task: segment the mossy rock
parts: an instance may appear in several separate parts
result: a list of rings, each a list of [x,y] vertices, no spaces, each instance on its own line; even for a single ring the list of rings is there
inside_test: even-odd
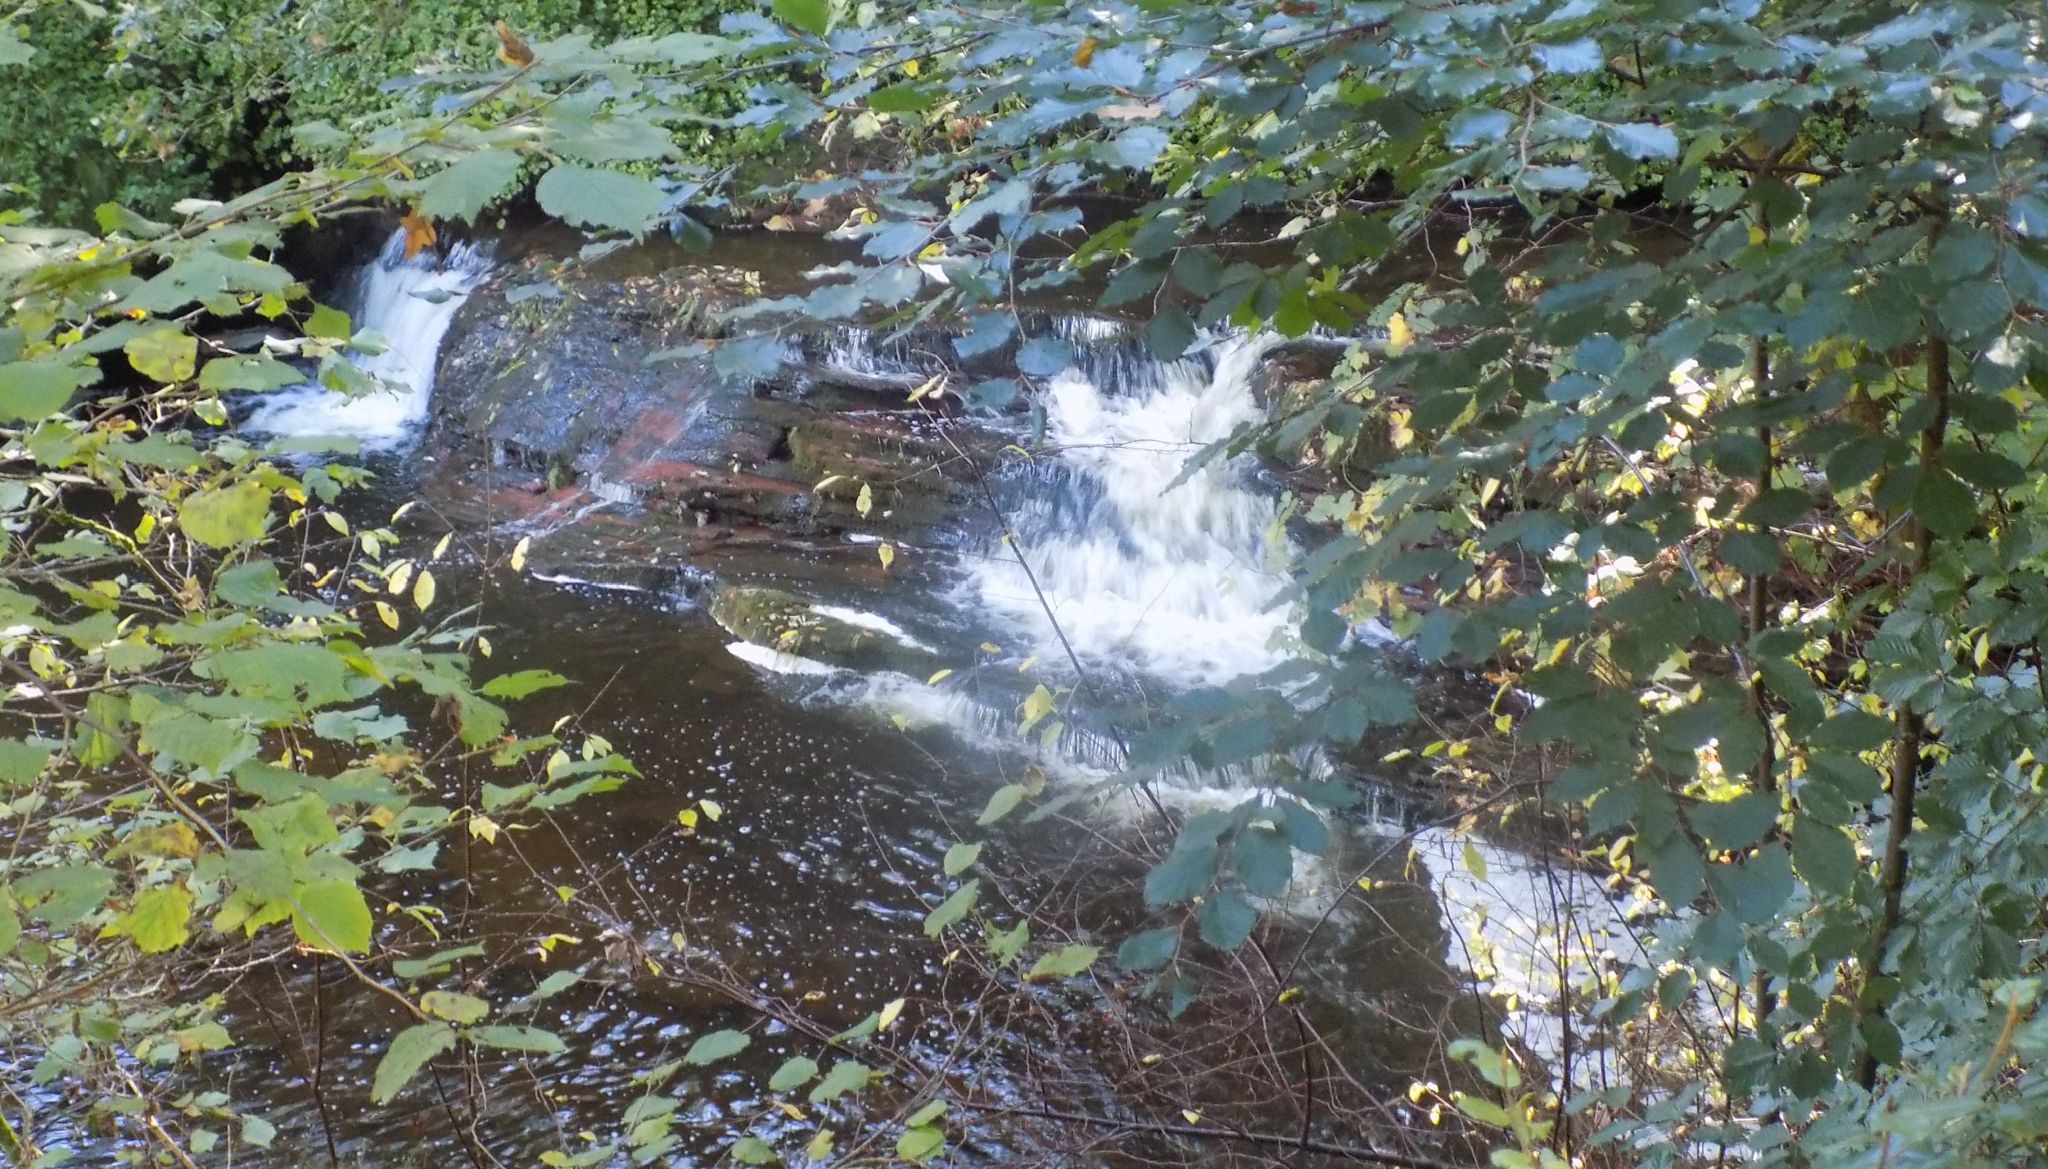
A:
[[[930,652],[882,631],[816,612],[809,601],[794,594],[770,587],[733,585],[722,588],[710,604],[710,614],[726,631],[751,644],[862,672],[894,671],[922,679],[940,667],[940,661]]]
[[[818,481],[831,476],[843,476],[845,482],[831,486],[849,495],[858,491],[858,481],[886,484],[901,490],[943,491],[947,483],[934,469],[944,453],[932,440],[891,431],[859,426],[840,418],[827,416],[809,420],[789,428],[787,439],[793,469]]]

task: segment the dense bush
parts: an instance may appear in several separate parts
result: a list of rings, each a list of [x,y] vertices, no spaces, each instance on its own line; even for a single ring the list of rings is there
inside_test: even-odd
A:
[[[92,16],[71,5],[47,5],[27,17],[24,38],[35,48],[27,72],[34,79],[0,104],[0,178],[20,186],[49,221],[83,225],[96,205],[111,199],[145,211],[162,211],[179,197],[244,189],[294,160],[294,129],[316,121],[345,126],[416,102],[407,78],[451,68],[478,68],[491,62],[496,19],[535,38],[584,31],[600,42],[637,35],[713,30],[722,14],[754,8],[742,0],[523,0],[414,3],[398,0],[156,0],[115,15]],[[698,159],[735,160],[760,154],[767,139],[735,136],[706,126],[684,145]],[[738,108],[738,87],[710,86],[695,95],[696,112],[717,117]]]

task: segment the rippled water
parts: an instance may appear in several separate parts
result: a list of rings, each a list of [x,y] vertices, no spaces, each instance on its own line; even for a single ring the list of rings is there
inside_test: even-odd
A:
[[[562,967],[582,970],[584,981],[534,1014],[573,1045],[534,1079],[516,1065],[494,1066],[485,1082],[416,1088],[407,1132],[368,1128],[360,1104],[364,1082],[398,1018],[327,970],[260,971],[232,989],[239,1032],[273,1035],[236,1053],[231,1071],[286,1127],[281,1146],[312,1156],[323,1149],[315,1067],[340,1144],[373,1164],[455,1164],[467,1122],[514,1162],[615,1120],[642,1091],[632,1074],[677,1059],[699,1035],[723,1027],[751,1027],[757,1042],[715,1073],[687,1068],[668,1084],[692,1127],[677,1156],[708,1163],[724,1133],[763,1114],[765,1077],[790,1052],[829,1059],[819,1038],[904,997],[903,1047],[934,1056],[970,1035],[956,1073],[989,1099],[1113,1112],[1129,1091],[1160,1113],[1236,1108],[1238,1122],[1300,1126],[1289,1099],[1236,1096],[1252,1069],[1221,1070],[1206,1083],[1163,1083],[1137,1055],[1160,1035],[1225,1036],[1286,1021],[1269,1002],[1204,1004],[1170,1027],[1151,1001],[1038,992],[1033,1010],[992,1019],[972,999],[976,982],[918,927],[945,889],[939,861],[998,787],[1046,770],[1053,794],[1115,766],[1115,742],[1080,728],[1049,749],[1014,734],[1021,658],[1058,656],[1044,606],[1002,547],[971,550],[875,591],[793,542],[747,575],[847,580],[815,598],[823,613],[929,645],[961,672],[944,690],[917,678],[802,668],[765,650],[736,652],[681,579],[619,588],[477,568],[493,533],[466,532],[438,574],[444,605],[476,604],[497,645],[487,672],[546,666],[574,682],[517,704],[525,728],[567,720],[634,759],[643,778],[560,811],[552,823],[455,850],[392,896],[428,896],[461,916],[448,932],[483,933],[491,954],[466,972],[503,1000]],[[1244,467],[1221,462],[1166,491],[1187,453],[1257,414],[1250,381],[1261,345],[1227,339],[1199,359],[1161,364],[1079,317],[1058,326],[1078,355],[1045,396],[1052,458],[1004,480],[1022,549],[1081,659],[1169,686],[1225,682],[1283,659],[1291,617],[1264,559],[1276,504]],[[1474,906],[1500,919],[1540,902],[1538,877],[1495,849],[1490,862],[1535,893],[1512,902],[1441,884],[1461,863],[1449,836],[1421,834],[1427,856],[1402,844],[1432,813],[1378,788],[1365,805],[1336,824],[1333,848],[1271,912],[1273,945],[1304,950],[1305,1008],[1362,1091],[1397,1102],[1408,1081],[1440,1066],[1440,1035],[1478,1023],[1456,940]],[[1139,817],[1082,805],[1066,817],[989,833],[987,908],[1005,923],[1042,895],[1059,898],[1048,919],[1109,949],[1143,916],[1131,889],[1158,845]],[[1072,1134],[1038,1121],[983,1119],[960,1159],[1001,1165],[1073,1147]],[[378,265],[401,317],[387,332],[438,343],[450,301],[410,297],[400,285],[434,274]],[[409,466],[388,463],[383,509],[415,487]],[[305,1047],[317,998],[330,1037],[321,1051]],[[1235,799],[1245,792],[1203,789],[1190,799]],[[1200,1162],[1207,1154],[1177,1146],[1160,1154]],[[1375,891],[1360,895],[1350,882],[1375,874]],[[486,777],[447,774],[457,789]]]

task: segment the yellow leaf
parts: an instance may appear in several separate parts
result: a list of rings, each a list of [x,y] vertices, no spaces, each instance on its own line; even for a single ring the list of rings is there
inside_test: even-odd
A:
[[[437,241],[437,234],[431,219],[421,215],[416,208],[401,216],[401,226],[404,232],[404,258],[411,259],[425,248],[433,246]]]
[[[476,643],[479,651],[484,657],[488,657],[492,656],[492,647],[490,642],[487,637],[480,635],[476,639]]]
[[[511,568],[516,572],[523,571],[531,544],[531,537],[523,537],[516,544],[511,555],[510,562]]]
[[[905,998],[897,998],[885,1004],[881,1010],[878,1021],[878,1030],[887,1030],[901,1014],[906,1002]]]
[[[388,522],[396,523],[412,510],[417,504],[416,500],[406,502],[393,511]]]
[[[861,487],[856,500],[856,511],[860,516],[865,517],[869,514],[873,506],[873,495],[871,486],[864,483]]]
[[[375,603],[375,609],[380,619],[389,628],[396,630],[399,626],[398,614],[395,608],[388,603],[380,600]]]
[[[394,596],[403,594],[411,580],[415,565],[410,561],[401,561],[392,568],[388,578],[387,591]]]
[[[904,62],[902,68],[905,74],[911,78],[915,78],[919,76],[921,72],[921,62],[915,58]]]
[[[1200,1122],[1201,1118],[1201,1114],[1197,1111],[1184,1109],[1181,1114],[1186,1121],[1190,1124],[1195,1124]]]
[[[1087,68],[1091,63],[1093,57],[1100,43],[1097,37],[1087,36],[1081,42],[1072,57],[1072,62],[1076,67]]]
[[[885,571],[889,569],[895,558],[895,551],[892,545],[885,543],[878,546],[877,551],[881,563]]]
[[[928,678],[927,685],[935,685],[946,678],[952,675],[954,671],[950,668],[946,668],[937,671]]]
[[[482,839],[488,844],[494,844],[500,827],[489,817],[481,815],[471,815],[469,822],[469,832],[472,837]]]
[[[431,606],[435,596],[436,586],[431,571],[421,570],[413,587],[412,596],[417,609],[424,611]]]
[[[677,815],[678,822],[685,828],[694,830],[699,820],[698,812],[692,808],[682,808]]]
[[[534,51],[501,19],[492,23],[499,42],[496,56],[502,62],[516,68],[522,68],[531,65],[535,59]]]
[[[1414,334],[1403,314],[1397,312],[1390,317],[1387,323],[1389,351],[1397,353],[1405,348],[1412,342]]]
[[[710,820],[716,822],[722,818],[722,806],[715,801],[708,799],[700,799],[699,806]]]
[[[806,1147],[805,1154],[811,1161],[823,1161],[829,1156],[833,1147],[835,1135],[832,1129],[822,1128],[815,1135]]]
[[[444,535],[437,543],[429,559],[438,560],[446,553],[452,541],[452,532]]]
[[[347,520],[339,514],[333,511],[325,511],[321,513],[324,522],[339,534],[345,536],[349,535],[350,530]]]

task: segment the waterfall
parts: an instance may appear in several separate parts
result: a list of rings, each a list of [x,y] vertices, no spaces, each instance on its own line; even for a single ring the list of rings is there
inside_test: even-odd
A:
[[[1053,378],[1043,398],[1054,462],[1015,503],[1010,522],[1038,589],[1008,549],[997,547],[968,571],[965,602],[1026,633],[1048,664],[1065,657],[1046,607],[1082,661],[1180,685],[1216,684],[1275,665],[1285,657],[1284,637],[1292,622],[1286,604],[1274,604],[1287,581],[1266,567],[1267,539],[1277,504],[1246,481],[1242,465],[1218,459],[1169,489],[1191,454],[1261,416],[1251,384],[1268,342],[1239,337],[1215,342],[1204,360],[1084,361]]]
[[[368,393],[351,396],[311,383],[266,394],[242,423],[246,429],[283,436],[356,439],[366,451],[390,451],[409,443],[428,414],[440,344],[460,306],[490,272],[490,245],[456,244],[442,257],[427,249],[409,259],[405,255],[405,232],[395,231],[378,257],[355,276],[348,301],[352,329],[380,334],[386,347],[378,354],[352,353],[353,364],[380,384]]]

